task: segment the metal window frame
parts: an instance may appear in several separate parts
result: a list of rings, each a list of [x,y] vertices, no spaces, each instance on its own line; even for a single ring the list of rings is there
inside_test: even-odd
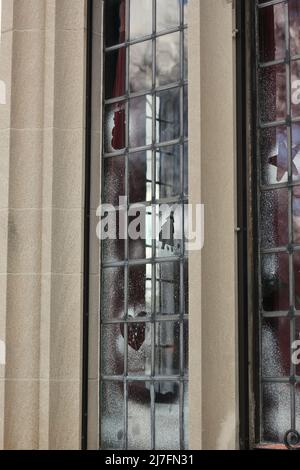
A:
[[[184,297],[184,264],[188,258],[183,242],[181,246],[181,252],[179,256],[174,255],[166,258],[156,256],[156,240],[152,240],[152,257],[139,260],[129,259],[129,243],[126,239],[124,261],[114,262],[105,262],[102,257],[101,264],[101,286],[103,272],[105,268],[123,267],[125,280],[124,299],[126,315],[121,319],[111,321],[101,319],[101,325],[124,324],[124,343],[128,344],[128,324],[133,323],[147,323],[151,325],[151,376],[138,376],[128,375],[128,347],[125,348],[124,357],[124,372],[122,376],[108,376],[101,374],[101,382],[124,382],[124,441],[123,446],[124,450],[128,448],[128,436],[126,431],[128,426],[128,382],[150,382],[151,412],[151,447],[155,450],[155,383],[171,381],[179,385],[179,399],[180,427],[179,431],[180,449],[184,449],[184,386],[188,381],[188,377],[184,375],[184,347],[183,343],[184,331],[184,325],[189,317],[185,314]],[[129,147],[129,124],[125,136],[125,148],[111,153],[102,152],[102,166],[105,158],[112,158],[123,155],[125,159],[125,196],[129,196],[128,178],[129,155],[136,152],[147,151],[152,151],[152,201],[145,202],[145,206],[157,205],[162,203],[167,204],[178,203],[182,205],[188,201],[184,193],[184,158],[185,144],[189,141],[184,135],[184,87],[188,85],[188,80],[184,79],[184,32],[188,29],[184,22],[184,6],[181,2],[180,11],[180,22],[177,28],[170,28],[158,33],[156,29],[156,0],[152,0],[152,34],[133,40],[129,40],[130,30],[130,1],[126,0],[126,31],[127,35],[125,43],[103,48],[103,54],[126,47],[126,81],[125,88],[129,91],[129,51],[131,46],[148,40],[152,40],[152,56],[153,60],[152,75],[152,86],[151,90],[135,93],[127,93],[120,97],[109,99],[103,99],[102,111],[104,123],[105,106],[124,101],[126,119],[129,123],[129,103],[132,98],[147,96],[152,96],[152,141],[150,145],[134,148]],[[155,347],[156,323],[172,321],[180,322],[180,374],[173,376],[155,374]],[[173,316],[169,315],[161,316],[156,314],[156,301],[155,288],[156,284],[155,267],[164,263],[175,263],[180,262],[180,314]],[[180,145],[180,154],[181,196],[156,200],[156,150],[173,145]],[[152,277],[151,316],[140,320],[128,318],[128,292],[129,266],[151,265]],[[156,142],[156,97],[158,92],[179,88],[180,94],[180,137],[174,140],[162,142]],[[180,81],[163,86],[156,86],[156,38],[175,32],[180,32]],[[184,234],[184,211],[182,211],[182,225]],[[127,209],[131,207],[129,203]]]

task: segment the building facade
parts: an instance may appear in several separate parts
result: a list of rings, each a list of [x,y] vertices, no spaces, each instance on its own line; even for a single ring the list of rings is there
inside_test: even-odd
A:
[[[297,103],[292,101],[297,90],[298,24],[299,1],[173,0],[1,0],[0,87],[0,449],[127,449],[144,448],[237,449],[265,445],[297,444],[299,428],[299,378],[296,364],[289,357],[298,333],[297,280],[297,203],[297,140]],[[153,211],[154,203],[204,205],[203,244],[189,251],[176,231],[187,223],[184,215],[178,222],[174,213],[170,238],[139,242],[99,242],[100,202],[117,206],[115,199],[126,195],[132,204],[146,202],[147,210]],[[265,165],[262,185],[256,181],[261,165]],[[266,128],[269,133],[263,147],[261,135]],[[274,260],[280,252],[288,261]],[[282,84],[282,72],[289,78]],[[290,293],[283,294],[282,283]]]

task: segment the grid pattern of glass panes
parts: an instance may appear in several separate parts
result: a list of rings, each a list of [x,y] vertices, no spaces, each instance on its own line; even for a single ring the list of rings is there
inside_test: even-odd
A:
[[[145,230],[145,237],[134,239],[121,237],[123,224],[116,222],[117,239],[102,241],[101,345],[101,449],[188,449],[188,260],[185,244],[186,215],[184,208],[188,194],[187,51],[187,0],[104,0],[105,79],[104,92],[102,180],[102,202],[114,206],[120,215],[125,207],[129,211],[125,221],[126,233],[138,215]],[[166,238],[162,235],[164,224],[169,224],[170,236]],[[124,204],[119,199],[120,195],[126,197]],[[159,228],[153,238],[154,227]]]
[[[260,384],[259,410],[260,424],[258,440],[262,442],[275,443],[284,443],[286,438],[290,444],[295,444],[299,437],[300,427],[300,353],[300,264],[300,0],[277,1],[268,1],[256,0],[257,88],[257,137],[258,213],[258,234],[259,248],[258,252],[259,334],[260,360],[259,368]]]

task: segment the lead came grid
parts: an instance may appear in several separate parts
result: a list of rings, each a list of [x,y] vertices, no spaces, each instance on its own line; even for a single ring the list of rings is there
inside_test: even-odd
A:
[[[296,174],[298,148],[296,139],[297,135],[297,123],[300,123],[300,118],[293,103],[293,74],[299,67],[300,51],[293,42],[294,21],[298,21],[294,11],[300,12],[299,1],[266,1],[256,0],[256,49],[257,127],[257,210],[260,220],[258,224],[258,245],[259,341],[260,352],[259,371],[259,412],[260,418],[259,441],[283,442],[285,434],[291,429],[299,431],[299,369],[291,359],[294,341],[299,339],[299,329],[300,307],[296,298],[295,272],[300,246],[295,225],[297,215],[297,192],[300,187],[300,180]],[[276,23],[277,30],[274,34],[275,44],[271,44],[270,22]]]
[[[159,22],[158,11],[162,5],[161,0],[139,1],[146,7],[151,5],[152,31],[135,38],[131,36],[132,15],[131,6],[137,7],[136,1],[125,0],[125,35],[113,44],[106,44],[104,49],[106,81],[110,79],[111,54],[115,54],[115,69],[125,69],[125,80],[119,76],[117,89],[105,88],[104,112],[103,119],[104,123],[102,201],[112,203],[117,207],[117,195],[125,195],[128,199],[128,210],[137,202],[147,205],[146,224],[159,221],[158,208],[162,204],[181,204],[180,220],[175,220],[175,238],[174,247],[163,247],[159,239],[147,239],[144,243],[128,241],[102,242],[101,342],[101,403],[102,407],[101,428],[102,433],[101,448],[143,448],[160,449],[162,444],[162,434],[168,432],[168,427],[160,429],[169,419],[169,428],[174,427],[174,439],[169,448],[185,449],[188,445],[187,423],[188,369],[188,255],[181,237],[176,238],[176,226],[184,233],[186,221],[184,206],[187,201],[187,154],[188,146],[187,123],[187,66],[186,47],[187,35],[186,12],[187,0],[167,0],[168,6],[178,7],[178,22],[157,28]],[[178,38],[178,69],[174,73],[177,81],[162,79],[157,66],[158,57],[157,50],[159,38]],[[151,52],[151,83],[144,86],[141,91],[131,91],[133,75],[130,62],[132,51],[137,47]],[[113,114],[116,119],[116,109],[120,109],[125,116],[119,128],[118,145],[111,147],[111,129],[107,124]],[[170,108],[179,110],[174,126],[164,122],[164,117],[171,117],[164,110],[162,103],[163,93],[169,93]],[[109,12],[110,5],[123,3],[106,0],[105,30],[111,27]],[[132,431],[131,422],[142,408],[145,420]],[[173,359],[165,366],[167,354],[163,351],[173,347]],[[131,114],[136,102],[140,119],[133,118]],[[106,408],[114,415],[115,422],[109,421],[105,413]],[[176,411],[162,416],[162,410],[169,407]],[[171,129],[177,125],[179,131],[173,138]],[[170,167],[174,173],[173,181],[168,181]],[[176,49],[171,40],[163,47]],[[138,185],[142,174],[145,183]],[[131,433],[137,432],[136,443]],[[116,402],[113,396],[118,397],[120,402]],[[139,134],[139,128],[146,130]],[[166,64],[162,62],[161,71]],[[176,426],[179,432],[176,438]]]

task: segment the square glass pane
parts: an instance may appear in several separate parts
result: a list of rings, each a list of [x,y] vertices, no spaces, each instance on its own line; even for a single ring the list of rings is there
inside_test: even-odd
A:
[[[156,200],[177,196],[181,195],[181,186],[180,188],[181,181],[180,174],[181,170],[180,159],[180,146],[170,146],[159,149],[156,153]]]
[[[286,246],[288,243],[288,189],[280,189],[278,190],[265,191],[261,193],[260,206],[261,206],[260,221],[260,228],[262,248],[270,248],[278,246]]]
[[[166,85],[172,83],[178,82],[180,79],[180,35],[179,31],[174,33],[165,35],[157,38],[156,43],[156,85],[159,86]]]
[[[130,203],[134,203],[150,201],[152,198],[152,151],[146,151],[144,152],[136,152],[129,155],[129,199]]]
[[[152,66],[153,62],[152,53],[152,41],[147,41],[132,45],[129,49],[130,59],[129,75],[130,89],[131,92],[138,92],[151,90],[152,86]]]
[[[128,385],[128,450],[140,450],[151,449],[151,407],[150,388],[148,383],[140,382],[129,382]]]
[[[105,262],[112,262],[123,261],[125,257],[125,243],[124,239],[126,235],[125,229],[123,212],[116,210],[115,211],[112,207],[111,211],[105,213],[101,221],[102,233],[102,260]]]
[[[179,138],[180,134],[180,89],[178,88],[168,90],[157,93],[156,102],[156,138],[158,142],[164,142],[174,140]]]
[[[261,360],[262,366],[262,373],[264,377],[288,377],[290,374],[290,367],[291,363],[290,356],[290,322],[289,318],[265,318],[262,323],[262,356]]]
[[[151,323],[140,323],[142,322],[133,323],[129,322],[128,325],[128,374],[135,376],[151,376]],[[138,317],[142,319],[142,316]]]
[[[173,263],[162,263],[156,265],[156,315],[180,315],[180,262],[175,262]]]
[[[124,102],[120,102],[108,105],[105,107],[104,128],[104,149],[105,153],[111,153],[125,148],[126,142],[126,103]]]
[[[179,384],[175,382],[155,382],[155,450],[180,450],[180,418],[179,395]]]
[[[152,231],[153,224],[152,215],[152,208],[145,205],[140,204],[136,204],[131,206],[129,210],[128,235],[129,235],[129,259],[141,259],[150,258],[152,255],[152,238],[153,240]]]
[[[286,49],[285,44],[285,6],[283,2],[275,5],[262,8],[258,10],[259,32],[260,41],[259,45],[260,53],[260,62],[267,62],[275,60],[279,60],[284,58]]]
[[[110,25],[110,27],[106,28],[105,35],[105,43],[106,47],[108,47],[121,43],[125,42],[126,9],[125,0],[114,0],[110,1],[104,1],[104,19],[105,25]]]
[[[119,318],[123,318],[124,314],[124,288],[125,284],[124,275],[124,267],[118,267],[116,268],[107,268],[103,269],[102,274],[102,290],[101,303],[102,301],[101,310],[101,318],[105,320]]]
[[[156,20],[156,24],[157,32],[167,29],[172,28],[179,27],[180,21],[180,4],[181,0],[157,0],[156,12],[157,14]]]
[[[152,286],[152,266],[149,264],[145,265],[131,266],[129,268],[129,281],[128,304],[128,316],[133,318],[138,317],[145,316],[145,312],[149,317],[151,314],[151,308]]]
[[[298,60],[296,61],[292,61],[291,64],[291,107],[292,117],[299,117],[300,115],[300,61]]]
[[[120,49],[106,53],[105,58],[105,98],[108,99],[115,97],[119,97],[125,94],[126,63],[126,51],[125,47],[120,48]]]
[[[285,120],[287,112],[286,101],[286,76],[285,65],[277,65],[260,69],[258,75],[259,85],[258,95],[259,93],[259,114],[262,122],[271,122],[279,120]]]
[[[178,256],[182,253],[183,245],[183,206],[180,204],[161,204],[156,207],[156,248],[156,257],[165,257]]]
[[[287,135],[287,128],[284,126],[279,126],[260,130],[259,139],[259,148],[262,174],[261,177],[262,184],[267,185],[287,182],[288,177],[288,158]]]
[[[131,99],[129,103],[129,143],[131,148],[136,148],[152,144],[152,95],[146,95],[141,97]]]
[[[152,34],[152,17],[153,19],[152,11],[152,7],[153,3],[152,0],[130,0],[130,39],[132,40],[144,36]]]
[[[116,376],[123,375],[124,369],[124,335],[122,331],[122,324],[112,324],[110,325],[101,325],[101,350],[102,374],[108,376]]]
[[[300,54],[300,6],[298,0],[289,0],[288,4],[289,14],[290,37],[290,50],[291,56],[294,56]]]
[[[262,255],[262,299],[263,309],[266,311],[288,311],[290,306],[289,297],[289,261],[287,253],[277,253],[279,254]]]
[[[287,384],[281,384],[271,383],[263,385],[262,408],[262,431],[263,441],[267,443],[283,443],[286,432],[291,429],[291,414],[290,409],[291,405],[290,394],[291,386]]]
[[[113,449],[122,450],[124,441],[124,387],[123,382],[103,382],[101,386],[101,398],[100,403],[102,404],[101,409],[101,449],[104,450]]]
[[[159,376],[165,376],[180,375],[180,323],[171,321],[162,321],[160,322],[156,322],[155,327],[155,374]]]
[[[103,161],[104,178],[103,181],[104,185],[103,192],[103,202],[114,206],[118,206],[120,201],[119,200],[120,197],[125,195],[125,157],[123,156],[118,157],[104,158]]]

